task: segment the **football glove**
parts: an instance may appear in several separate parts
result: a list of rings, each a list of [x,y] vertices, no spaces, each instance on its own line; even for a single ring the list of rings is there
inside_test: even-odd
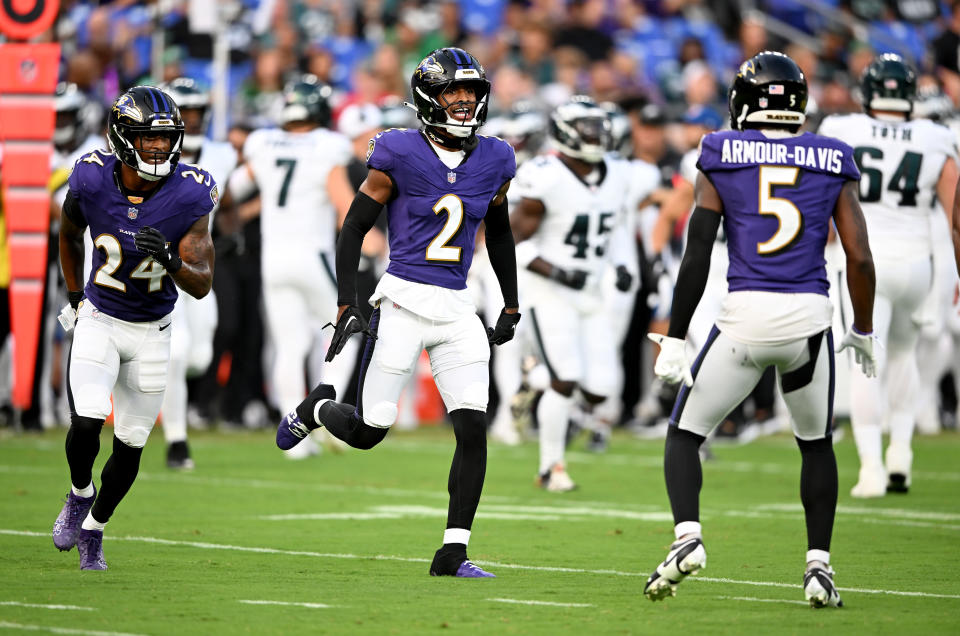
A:
[[[876,376],[877,361],[874,352],[874,344],[876,340],[875,336],[871,333],[861,333],[855,327],[851,326],[844,336],[837,351],[838,353],[848,348],[853,349],[856,363],[860,366],[864,375],[869,378]]]
[[[693,380],[691,368],[687,358],[685,340],[654,333],[648,333],[648,338],[660,346],[660,352],[656,360],[654,371],[657,377],[667,383],[674,384],[682,381],[687,387],[692,386]]]
[[[344,310],[336,324],[334,334],[331,340],[325,359],[326,362],[331,362],[337,354],[341,352],[348,339],[355,333],[362,333],[371,338],[376,340],[376,337],[371,331],[366,321],[361,314],[357,307],[351,305]]]
[[[580,290],[585,287],[587,276],[587,272],[578,269],[568,270],[555,266],[553,266],[550,273],[549,278],[563,285],[575,290]]]
[[[622,292],[628,292],[633,281],[633,277],[624,265],[618,265],[616,268],[616,281],[615,285],[618,290]]]
[[[486,328],[488,340],[491,345],[501,345],[509,341],[514,337],[516,326],[520,319],[521,315],[519,312],[509,313],[502,309],[496,324],[494,328]]]
[[[171,274],[176,273],[182,266],[182,261],[179,255],[173,253],[163,234],[158,230],[149,226],[145,226],[138,231],[134,238],[136,248],[141,252],[148,254]]]

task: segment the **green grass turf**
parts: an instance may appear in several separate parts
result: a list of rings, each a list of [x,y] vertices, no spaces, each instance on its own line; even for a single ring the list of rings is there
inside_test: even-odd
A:
[[[69,484],[61,429],[38,436],[0,436],[0,628],[14,634],[23,626],[144,634],[409,634],[432,633],[540,634],[803,634],[960,634],[960,495],[960,435],[916,439],[914,486],[910,494],[860,502],[848,496],[858,468],[850,435],[837,445],[840,472],[840,508],[835,529],[832,560],[846,608],[814,611],[804,604],[800,586],[806,543],[799,497],[799,454],[790,435],[765,438],[743,447],[715,447],[716,460],[705,465],[701,504],[709,567],[680,585],[677,597],[655,604],[641,597],[643,584],[673,538],[661,467],[662,443],[617,435],[607,455],[586,454],[578,441],[569,453],[569,471],[581,488],[565,495],[542,492],[533,486],[537,452],[535,443],[513,448],[491,445],[485,491],[470,543],[470,557],[498,575],[493,581],[429,577],[427,568],[444,530],[447,473],[453,448],[452,431],[441,426],[408,433],[395,431],[374,451],[324,455],[301,462],[288,462],[273,445],[272,432],[192,434],[196,471],[173,473],[164,468],[162,435],[157,430],[145,450],[139,479],[108,525],[104,545],[108,572],[79,572],[77,552],[59,553],[48,535]],[[242,600],[320,603],[329,608],[244,604]],[[10,603],[91,606],[95,611],[38,608]],[[493,598],[589,605],[575,606],[509,604]],[[95,470],[96,481],[110,445],[107,429]],[[270,515],[312,515],[328,518],[269,520]]]

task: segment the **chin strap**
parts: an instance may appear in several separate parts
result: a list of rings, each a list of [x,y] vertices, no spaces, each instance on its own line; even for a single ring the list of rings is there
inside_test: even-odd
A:
[[[479,142],[475,133],[471,133],[471,135],[464,138],[449,136],[445,136],[438,133],[435,126],[427,125],[423,125],[424,132],[430,140],[439,145],[450,148],[453,148],[469,152],[473,150],[477,147]]]

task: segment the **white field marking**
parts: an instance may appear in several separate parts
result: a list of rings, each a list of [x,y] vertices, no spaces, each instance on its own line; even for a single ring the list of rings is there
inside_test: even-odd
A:
[[[575,508],[567,508],[543,506],[520,506],[484,505],[477,513],[477,518],[518,521],[587,521],[597,518],[614,518],[658,522],[672,522],[672,514],[665,512],[645,513],[611,509]],[[406,506],[387,505],[369,507],[367,512],[345,513],[311,513],[264,515],[256,518],[265,521],[316,520],[357,520],[419,518],[445,518],[448,512],[446,508],[410,505]]]
[[[753,597],[723,596],[718,596],[715,598],[726,600],[745,601],[769,603],[781,603],[805,605],[809,605],[809,601],[804,601],[784,599],[769,599]]]
[[[952,513],[893,508],[839,505],[836,513],[860,516],[874,516],[915,520],[942,521],[960,521],[960,513]],[[802,504],[796,503],[787,504],[762,504],[754,507],[758,511],[766,511],[803,513]]]
[[[401,519],[405,515],[370,512],[358,512],[356,513],[319,513],[285,514],[265,515],[256,517],[256,519],[264,521],[290,521],[313,520],[339,520],[360,521],[390,519]]]
[[[294,606],[315,609],[327,609],[335,606],[319,603],[305,602],[292,602],[263,600],[239,600],[238,603],[253,605],[267,605],[290,606]]]
[[[65,634],[85,636],[143,636],[141,635],[120,632],[89,630],[30,624],[24,624],[5,621],[0,621],[0,629],[16,629],[26,631],[41,631],[59,634]]]
[[[13,606],[44,609],[59,610],[95,611],[97,608],[71,605],[51,604],[44,604],[28,603],[13,601],[0,601],[0,606]]]
[[[429,563],[432,559],[383,555],[360,555],[345,553],[324,553],[222,544],[130,536],[123,537],[109,536],[110,541],[127,541],[172,546],[179,546],[231,551],[335,559],[395,561],[413,563]],[[548,572],[600,575],[608,575],[646,578],[649,572],[633,572],[605,569],[590,569],[555,566],[536,566],[497,562],[485,560],[472,560],[474,564],[496,568]],[[944,594],[923,592],[841,587],[840,592],[934,598],[960,600],[960,594]],[[787,583],[767,581],[756,581],[706,577],[698,575],[689,577],[690,580],[706,582],[767,587],[799,588],[799,583]],[[49,539],[49,532],[39,532],[8,529],[0,529],[0,535],[34,537]]]
[[[503,598],[490,598],[486,601],[515,604],[541,606],[560,607],[568,607],[581,608],[596,607],[592,604],[582,603],[569,603],[545,601],[533,600],[526,600]]]

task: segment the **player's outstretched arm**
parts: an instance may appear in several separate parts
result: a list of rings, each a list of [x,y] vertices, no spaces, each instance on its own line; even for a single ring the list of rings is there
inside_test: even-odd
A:
[[[87,225],[72,192],[68,191],[63,205],[59,235],[59,250],[61,267],[68,292],[73,293],[78,293],[82,291],[84,286],[83,277],[84,248],[83,237]]]
[[[861,334],[870,334],[873,330],[872,318],[876,280],[865,220],[859,202],[858,184],[854,181],[848,181],[844,186],[837,201],[833,215],[838,234],[846,256],[847,280],[854,313],[853,325]]]
[[[673,296],[670,324],[667,335],[671,338],[684,339],[694,312],[701,298],[707,282],[712,251],[721,219],[723,204],[714,186],[704,174],[699,172],[695,186],[695,208],[690,218],[687,234],[687,243],[680,266]]]
[[[209,228],[209,214],[196,220],[181,240],[179,247],[179,255],[184,265],[171,275],[178,286],[192,296],[199,299],[207,295],[212,287],[214,260],[215,252]]]

